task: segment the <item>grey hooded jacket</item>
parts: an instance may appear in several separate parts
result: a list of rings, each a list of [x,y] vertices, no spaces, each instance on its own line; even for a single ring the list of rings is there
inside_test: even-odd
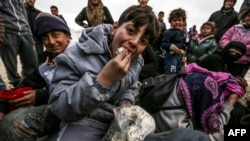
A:
[[[2,16],[3,14],[3,18],[5,26],[5,32],[17,35],[32,35],[29,25],[27,16],[23,1],[21,0],[0,0],[0,12]]]
[[[83,30],[82,34],[77,44],[55,58],[55,62],[56,66],[50,88],[51,95],[49,101],[49,107],[54,114],[62,120],[62,126],[65,127],[71,124],[77,125],[90,126],[95,128],[107,130],[111,121],[114,117],[113,108],[120,105],[123,102],[128,102],[134,105],[134,90],[136,89],[138,77],[144,62],[141,56],[139,56],[132,60],[130,68],[126,76],[109,89],[106,88],[101,84],[96,81],[96,76],[102,69],[113,57],[107,43],[110,39],[111,25],[107,24],[101,24],[99,26]]]

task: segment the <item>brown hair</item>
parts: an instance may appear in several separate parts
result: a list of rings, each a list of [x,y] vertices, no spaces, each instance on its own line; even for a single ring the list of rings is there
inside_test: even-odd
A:
[[[239,15],[240,20],[244,21],[245,17],[250,13],[250,7],[249,7],[243,11],[242,14]]]
[[[175,18],[183,18],[184,23],[186,20],[186,13],[184,9],[180,8],[176,9],[175,9],[170,12],[169,19],[168,18],[169,23]]]
[[[214,22],[209,21],[204,23],[203,23],[200,29],[200,30],[206,25],[211,27],[213,35],[216,31],[216,27]]]
[[[159,32],[160,26],[158,21],[157,18],[152,10],[153,9],[149,6],[145,8],[143,8],[139,6],[132,6],[128,8],[121,14],[121,15],[118,21],[118,24],[121,25],[126,22],[131,21],[134,23],[135,27],[139,27],[145,25],[147,25],[145,31],[144,36],[148,38],[149,39],[149,43],[154,43],[154,41],[156,41],[159,35]]]

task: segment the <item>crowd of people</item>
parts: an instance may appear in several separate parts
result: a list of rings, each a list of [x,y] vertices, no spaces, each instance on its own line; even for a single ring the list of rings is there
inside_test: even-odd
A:
[[[112,14],[101,0],[88,0],[87,6],[83,8],[75,18],[75,23],[82,27],[82,33],[77,41],[72,40],[70,29],[65,19],[59,12],[58,7],[53,4],[50,8],[52,13],[47,13],[35,8],[35,0],[11,0],[0,3],[0,55],[7,73],[8,81],[13,87],[6,90],[5,82],[0,78],[0,141],[94,141],[102,141],[115,117],[113,109],[119,107],[131,107],[136,104],[137,93],[149,79],[176,73],[184,66],[185,74],[180,76],[174,84],[169,97],[162,105],[162,109],[151,115],[155,121],[156,127],[154,133],[147,134],[143,140],[148,141],[168,140],[175,141],[223,141],[224,125],[231,124],[249,124],[250,105],[244,105],[239,102],[239,98],[244,97],[248,85],[245,76],[250,66],[250,13],[249,0],[244,0],[238,13],[234,8],[237,0],[224,0],[221,9],[212,13],[208,20],[204,22],[197,32],[195,24],[188,33],[186,26],[186,10],[181,8],[171,10],[168,16],[169,28],[164,21],[165,13],[161,11],[155,15],[153,8],[148,4],[149,0],[141,0],[124,10],[117,21],[113,21]],[[17,58],[19,54],[22,67],[21,75],[17,71]]]

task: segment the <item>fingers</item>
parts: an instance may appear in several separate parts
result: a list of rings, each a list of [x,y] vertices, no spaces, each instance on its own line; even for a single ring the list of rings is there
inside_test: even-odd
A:
[[[119,59],[117,60],[122,60],[129,57],[128,55],[130,54],[130,59],[131,57],[131,53],[126,49],[122,50],[124,51],[119,52],[115,58]]]
[[[97,75],[97,79],[104,85],[107,87],[110,87],[115,83],[120,80],[126,75],[128,70],[130,66],[132,53],[128,52],[127,49],[125,49],[112,59],[104,66],[101,72]],[[110,77],[111,76],[113,77]]]
[[[23,136],[27,138],[33,138],[39,135],[37,134],[39,133],[37,133],[32,130],[21,124],[17,126],[19,127],[16,128],[17,133],[18,133]]]
[[[119,72],[124,72],[125,74],[128,70],[129,69],[132,57],[132,53],[130,52],[126,49],[125,49],[118,54],[117,55],[117,56],[113,59],[117,61],[117,65],[118,65],[121,71]]]
[[[125,72],[127,72],[129,68],[131,63],[131,59],[132,53],[129,53],[129,54],[125,56],[124,61],[125,61],[125,65],[124,68]]]
[[[239,98],[240,97],[236,94],[230,94],[226,100],[228,103],[234,106],[237,101]]]
[[[2,120],[5,114],[2,112],[0,112],[0,122]]]
[[[16,107],[25,107],[33,105],[35,102],[35,98],[32,97],[32,95],[24,95],[26,96],[17,99],[11,100],[8,101],[8,103]]]

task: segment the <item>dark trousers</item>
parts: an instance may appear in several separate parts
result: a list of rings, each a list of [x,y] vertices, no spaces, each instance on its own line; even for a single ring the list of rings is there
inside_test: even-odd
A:
[[[35,44],[32,35],[20,35],[5,33],[5,38],[3,44],[0,45],[1,53],[1,57],[5,67],[8,79],[9,79],[10,84],[16,85],[16,84],[20,82],[21,78],[17,71],[17,67],[18,65],[17,61],[17,57],[19,54],[21,64],[22,66],[22,77],[24,78],[30,75],[34,70],[37,66],[37,56],[35,50]]]

